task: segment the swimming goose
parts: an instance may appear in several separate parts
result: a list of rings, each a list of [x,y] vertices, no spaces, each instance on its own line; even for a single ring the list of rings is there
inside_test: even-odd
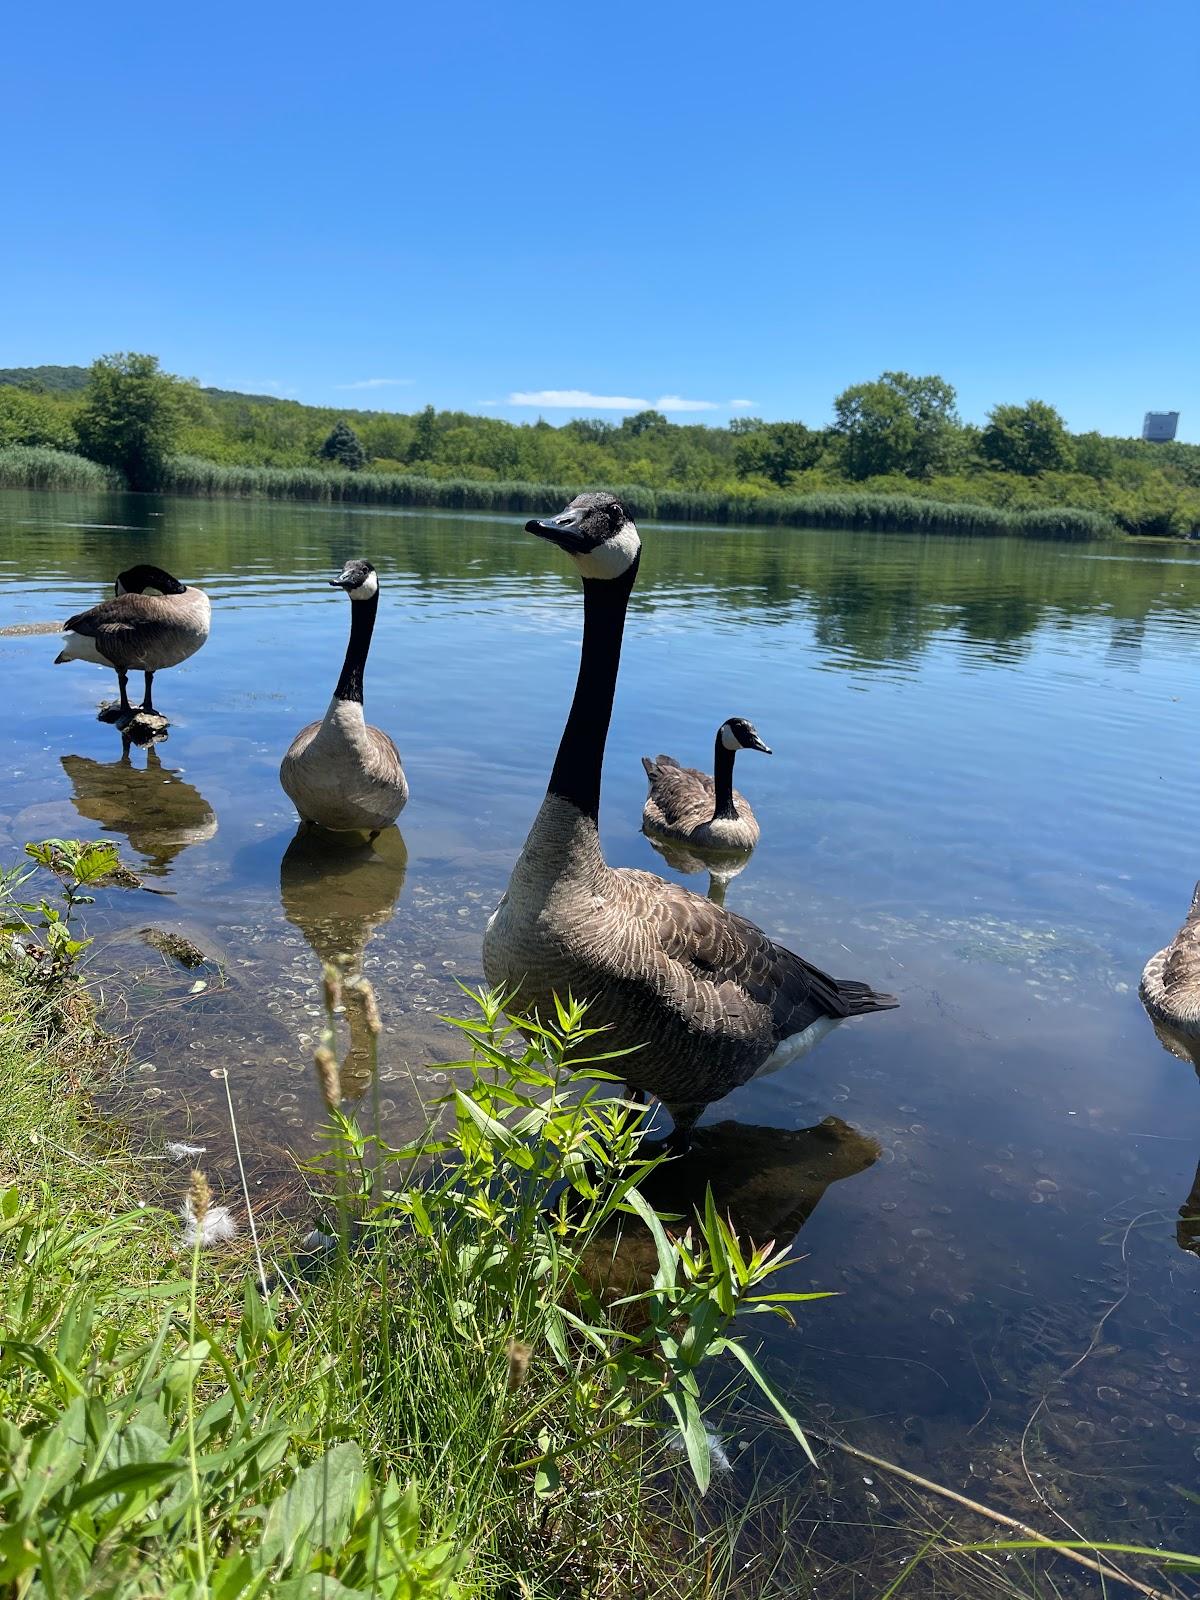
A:
[[[736,716],[725,721],[716,733],[713,777],[693,768],[683,768],[674,757],[660,754],[655,760],[645,756],[641,760],[649,781],[649,791],[643,812],[643,832],[653,837],[705,849],[749,854],[758,842],[760,827],[747,801],[732,785],[734,759],[739,748],[756,750],[769,755],[771,751],[749,721]]]
[[[1139,987],[1139,996],[1153,1023],[1162,1025],[1191,1045],[1200,1045],[1200,883],[1196,884],[1187,918],[1171,943],[1151,957],[1144,968]]]
[[[367,830],[373,836],[394,821],[408,799],[408,787],[397,748],[389,735],[365,722],[363,708],[363,676],[378,608],[379,578],[370,561],[347,561],[342,573],[329,586],[344,588],[351,601],[350,637],[341,673],[325,718],[304,728],[296,737],[281,762],[280,781],[304,823],[316,824],[333,831]]]
[[[652,1092],[668,1107],[681,1145],[704,1107],[748,1080],[799,1059],[843,1018],[891,1008],[899,1002],[861,982],[834,979],[776,943],[747,920],[651,873],[607,866],[597,832],[602,766],[618,671],[625,618],[642,551],[636,527],[613,494],[597,492],[578,495],[559,517],[527,522],[526,530],[557,545],[572,558],[583,580],[584,628],[578,681],[546,794],[504,894],[484,933],[483,964],[488,984],[514,995],[514,1009],[552,1018],[554,996],[575,995],[589,1003],[589,1023],[608,1027],[602,1048],[641,1047],[618,1068],[632,1090]]]
[[[211,605],[203,591],[183,584],[161,568],[148,564],[139,564],[119,574],[114,584],[114,597],[67,619],[63,626],[65,643],[54,664],[80,659],[112,668],[117,674],[120,694],[119,717],[133,716],[127,693],[127,674],[134,670],[144,672],[145,688],[141,711],[153,716],[152,681],[155,672],[180,664],[200,649],[210,635]]]

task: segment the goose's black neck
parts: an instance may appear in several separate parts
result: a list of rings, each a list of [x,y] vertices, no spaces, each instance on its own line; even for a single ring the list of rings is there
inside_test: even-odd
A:
[[[574,696],[549,782],[548,792],[566,800],[597,822],[604,750],[612,712],[626,613],[638,566],[637,559],[620,578],[608,580],[584,579],[584,627],[579,672]]]
[[[342,669],[334,694],[336,699],[363,704],[363,676],[378,609],[378,592],[368,599],[350,602],[351,618],[350,636]]]
[[[714,819],[736,819],[738,815],[733,797],[733,771],[736,751],[727,748],[719,730],[715,740],[714,773],[715,799]]]

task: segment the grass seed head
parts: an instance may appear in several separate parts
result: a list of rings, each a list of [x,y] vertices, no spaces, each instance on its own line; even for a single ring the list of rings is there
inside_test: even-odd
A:
[[[328,1110],[333,1111],[339,1107],[342,1099],[342,1091],[339,1067],[336,1058],[326,1046],[322,1045],[317,1048],[314,1057],[319,1087],[325,1104]]]
[[[188,1193],[188,1209],[198,1229],[202,1232],[204,1221],[212,1205],[212,1192],[205,1174],[198,1169],[191,1169]]]
[[[532,1346],[528,1343],[511,1337],[507,1346],[508,1366],[507,1387],[510,1392],[520,1389],[527,1380],[532,1352]]]

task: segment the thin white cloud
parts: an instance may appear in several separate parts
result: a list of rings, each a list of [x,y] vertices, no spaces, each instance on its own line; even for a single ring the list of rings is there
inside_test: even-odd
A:
[[[509,393],[508,403],[517,406],[526,406],[550,409],[578,409],[635,411],[648,408],[649,402],[642,398],[623,396],[598,395],[580,389],[548,390]]]
[[[663,395],[655,402],[655,409],[666,412],[690,412],[705,411],[721,409],[719,403],[711,401],[686,399],[676,395]]]
[[[747,410],[754,409],[758,403],[754,400],[743,398],[735,398],[729,402],[730,408],[736,410]]]
[[[367,390],[395,386],[404,386],[412,384],[415,380],[408,378],[376,377],[335,385],[338,390]]]

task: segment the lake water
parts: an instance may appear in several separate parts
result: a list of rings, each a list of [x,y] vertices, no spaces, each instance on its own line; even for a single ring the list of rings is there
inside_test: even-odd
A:
[[[1198,873],[1196,720],[1200,713],[1200,565],[1190,549],[648,526],[608,751],[601,829],[610,862],[668,871],[639,832],[645,752],[707,764],[717,723],[732,713],[753,719],[775,756],[742,755],[736,781],[755,805],[764,839],[727,901],[821,965],[899,993],[901,1010],[845,1025],[804,1063],[711,1107],[689,1165],[758,1237],[798,1235],[789,1284],[844,1291],[768,1337],[768,1364],[802,1411],[855,1443],[1065,1537],[1061,1516],[1092,1535],[1192,1548],[1200,1440],[1200,1222],[1185,1222],[1200,1155],[1200,1082],[1158,1043],[1135,995],[1141,964],[1176,931]],[[209,645],[154,686],[171,734],[147,754],[95,718],[115,679],[83,663],[55,668],[52,636],[0,637],[7,705],[0,843],[8,860],[32,837],[110,834],[156,894],[106,891],[87,917],[112,1016],[134,1030],[133,1078],[123,1102],[165,1136],[207,1145],[211,1173],[233,1186],[221,1067],[228,1067],[254,1181],[266,1194],[311,1145],[319,1108],[307,1060],[317,1021],[320,955],[363,945],[387,1027],[378,1094],[391,1131],[417,1126],[416,1094],[437,1092],[457,1044],[436,1014],[464,1006],[454,981],[480,982],[479,939],[542,795],[574,680],[582,606],[567,560],[505,519],[295,505],[0,494],[0,626],[60,619],[106,595],[122,566],[149,559],[206,589],[214,606]],[[396,737],[413,790],[400,829],[354,859],[291,846],[296,820],[276,780],[280,755],[301,725],[324,712],[344,652],[348,604],[324,579],[360,553],[379,567],[384,592],[366,686],[367,714]],[[183,931],[214,959],[186,973],[138,937],[145,927]],[[871,1521],[876,1492],[856,1471],[839,1488],[841,1516]]]

